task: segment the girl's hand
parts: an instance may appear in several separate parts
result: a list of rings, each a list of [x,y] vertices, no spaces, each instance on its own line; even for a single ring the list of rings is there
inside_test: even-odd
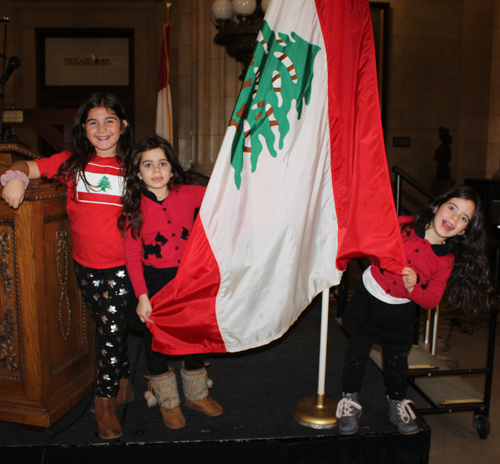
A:
[[[403,276],[403,282],[405,287],[410,294],[417,283],[418,277],[417,273],[411,268],[409,267],[405,267],[402,272]]]
[[[154,324],[150,317],[152,313],[152,307],[149,298],[147,294],[144,294],[139,296],[138,300],[138,304],[136,310],[136,312],[142,322],[146,322]]]
[[[11,179],[5,185],[2,192],[2,197],[9,206],[17,210],[22,202],[23,202],[26,189],[24,183],[21,179]],[[40,177],[40,172],[36,161],[32,160],[19,160],[12,163],[8,170],[16,171],[20,171],[27,175],[29,179],[36,179]]]
[[[23,201],[25,193],[25,185],[22,179],[10,179],[6,184],[2,192],[2,197],[9,206],[17,210]]]

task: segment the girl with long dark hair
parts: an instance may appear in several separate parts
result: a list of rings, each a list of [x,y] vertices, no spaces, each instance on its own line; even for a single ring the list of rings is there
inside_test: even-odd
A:
[[[122,429],[116,414],[116,408],[121,404],[131,401],[133,396],[126,342],[126,319],[127,307],[133,304],[133,293],[126,269],[122,238],[117,227],[117,219],[122,207],[123,179],[122,163],[133,147],[132,132],[122,105],[114,95],[107,93],[96,93],[79,108],[72,131],[73,140],[72,151],[64,151],[48,158],[26,161],[16,161],[2,178],[4,200],[12,207],[17,209],[23,200],[25,191],[30,179],[42,178],[61,182],[67,186],[67,211],[71,224],[74,265],[78,283],[86,303],[96,323],[97,351],[97,381],[96,398],[94,408],[100,438],[113,439],[122,436]]]
[[[135,148],[126,166],[126,183],[123,209],[118,222],[119,229],[125,236],[125,251],[126,263],[138,302],[135,317],[128,321],[131,326],[143,331],[145,352],[149,370],[149,389],[145,396],[150,407],[159,404],[164,423],[169,429],[177,429],[185,426],[185,419],[179,406],[180,400],[175,373],[164,354],[152,350],[153,337],[145,323],[154,324],[150,299],[175,277],[206,188],[198,185],[187,185],[184,172],[176,157],[171,145],[159,135],[143,139]],[[211,382],[207,375],[204,362],[205,354],[185,355],[181,373],[181,378],[187,407],[211,416],[217,416],[223,413],[222,407],[211,398],[208,391]]]
[[[362,409],[359,398],[365,366],[374,343],[382,347],[385,379],[390,420],[395,423],[402,434],[413,434],[419,431],[414,414],[406,397],[408,365],[408,353],[412,344],[414,329],[417,319],[416,305],[429,310],[437,306],[444,296],[444,302],[466,313],[478,312],[494,303],[495,295],[490,279],[489,266],[487,255],[488,245],[480,199],[472,188],[465,186],[448,191],[435,200],[420,214],[414,217],[400,217],[399,220],[407,264],[400,275],[392,274],[373,264],[365,271],[344,314],[343,325],[351,334],[342,376],[343,396],[338,405],[339,430],[341,434],[349,435],[357,432]]]

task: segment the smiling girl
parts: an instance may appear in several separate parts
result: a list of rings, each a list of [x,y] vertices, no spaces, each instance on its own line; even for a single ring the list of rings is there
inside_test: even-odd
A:
[[[487,257],[487,245],[488,241],[484,227],[481,203],[476,193],[469,187],[460,187],[451,190],[439,197],[422,213],[414,217],[399,217],[407,266],[402,271],[401,275],[392,274],[373,264],[365,271],[345,312],[342,323],[351,334],[342,376],[343,397],[338,406],[339,430],[341,434],[349,435],[357,432],[362,411],[359,398],[365,366],[374,343],[382,347],[385,379],[390,420],[395,423],[402,434],[413,434],[419,431],[414,415],[409,405],[411,401],[406,399],[408,365],[408,353],[412,344],[414,329],[417,319],[417,305],[430,310],[437,306],[443,297],[449,306],[470,313],[482,309],[493,301],[494,293],[489,277],[489,263]]]
[[[122,205],[123,181],[121,164],[133,146],[132,133],[122,105],[112,94],[100,93],[93,95],[78,111],[72,132],[73,140],[73,152],[66,151],[43,159],[15,162],[1,180],[4,187],[2,195],[8,205],[17,209],[23,201],[25,191],[30,179],[42,178],[61,182],[67,186],[67,213],[71,222],[72,248],[76,276],[82,294],[96,324],[97,385],[95,407],[99,436],[104,439],[119,438],[123,433],[115,411],[120,404],[131,401],[133,397],[126,341],[126,319],[127,307],[132,305],[133,299],[132,287],[126,271],[122,239],[116,224]]]
[[[152,335],[145,323],[154,324],[150,299],[175,277],[206,188],[198,185],[186,185],[186,178],[170,144],[158,135],[141,140],[135,148],[127,165],[124,204],[118,223],[119,228],[125,236],[125,253],[126,263],[138,301],[135,318],[128,322],[132,327],[143,331],[145,352],[149,370],[149,390],[145,395],[150,407],[159,404],[164,423],[170,429],[184,428],[185,420],[179,406],[180,401],[175,374],[165,355],[152,350]],[[208,396],[209,381],[204,364],[205,354],[192,354],[184,357],[181,375],[187,407],[211,416],[217,416],[223,413],[222,407]]]

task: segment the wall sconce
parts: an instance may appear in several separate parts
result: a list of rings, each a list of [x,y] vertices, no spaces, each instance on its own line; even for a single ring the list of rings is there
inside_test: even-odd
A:
[[[243,80],[253,55],[253,51],[256,39],[262,25],[264,15],[271,0],[215,0],[212,7],[212,13],[218,32],[214,38],[214,43],[225,46],[227,54],[243,64],[243,71],[239,78]]]

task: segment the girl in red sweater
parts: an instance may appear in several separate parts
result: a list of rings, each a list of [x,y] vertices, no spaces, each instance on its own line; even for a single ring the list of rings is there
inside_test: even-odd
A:
[[[122,213],[117,224],[125,238],[125,254],[126,264],[138,302],[136,312],[129,324],[143,332],[145,350],[149,371],[149,390],[145,395],[150,407],[159,404],[165,425],[171,429],[182,428],[186,423],[179,406],[180,401],[175,374],[165,355],[152,350],[152,335],[145,323],[154,323],[150,318],[152,311],[150,298],[175,277],[179,265],[205,192],[205,187],[197,185],[187,185],[184,172],[176,157],[170,144],[160,136],[144,138],[134,149],[126,167],[126,184]],[[208,396],[209,380],[204,366],[205,354],[185,355],[181,375],[187,407],[211,416],[222,415],[222,407]]]
[[[414,217],[399,217],[407,265],[400,275],[391,274],[373,264],[365,271],[347,308],[343,318],[343,325],[351,334],[342,376],[343,398],[338,404],[337,415],[340,419],[339,430],[341,434],[349,435],[357,432],[362,411],[359,398],[363,375],[372,345],[376,343],[383,348],[384,376],[386,384],[390,420],[395,423],[402,434],[413,434],[420,431],[406,397],[408,364],[408,353],[412,344],[414,329],[417,319],[417,305],[429,310],[438,305],[443,296],[449,305],[468,312],[480,309],[492,301],[494,293],[489,277],[489,265],[487,257],[487,237],[484,227],[481,203],[476,193],[469,187],[460,187],[451,190],[439,197],[422,213]]]

